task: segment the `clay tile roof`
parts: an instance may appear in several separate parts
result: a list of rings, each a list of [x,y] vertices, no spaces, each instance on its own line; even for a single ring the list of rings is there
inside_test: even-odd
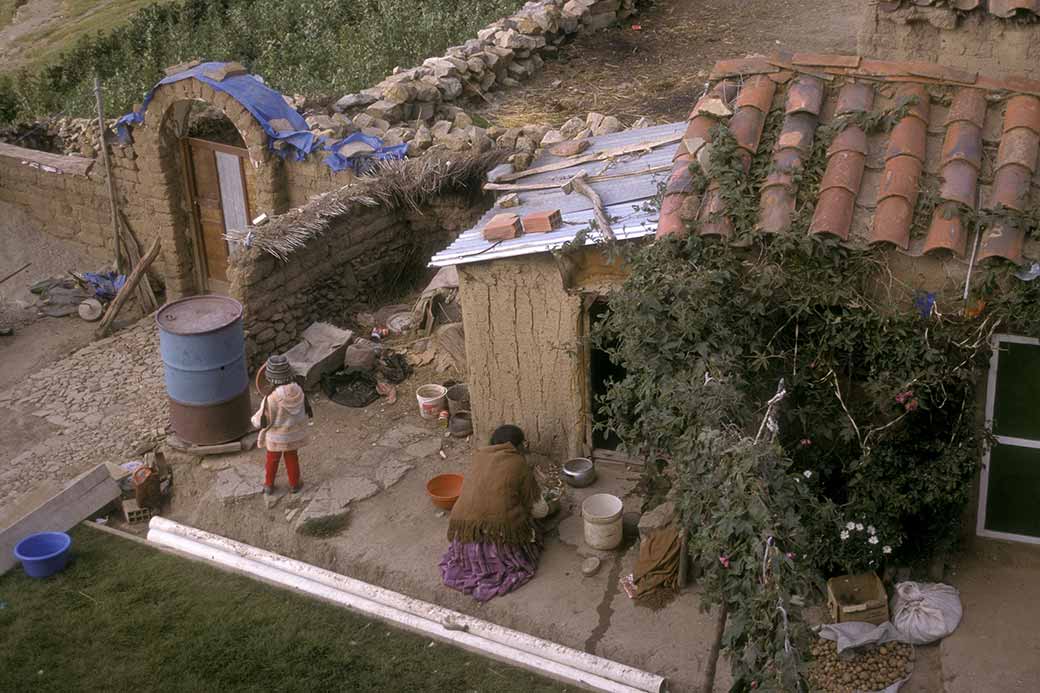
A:
[[[759,174],[757,233],[774,234],[800,232],[831,235],[849,244],[888,244],[912,256],[935,253],[966,264],[974,249],[980,262],[993,257],[1020,264],[1028,257],[1040,259],[1040,245],[1026,239],[1022,217],[1040,204],[1040,82],[1024,78],[981,75],[925,63],[891,62],[858,57],[809,54],[780,54],[719,62],[712,71],[714,83],[690,114],[683,143],[678,147],[662,208],[658,236],[687,232],[687,223],[699,219],[699,233],[730,238],[735,232],[720,185],[711,179],[700,200],[688,171],[705,160],[714,127],[725,122],[740,147],[746,172],[761,148],[766,120],[778,129],[769,136],[771,165]],[[801,173],[823,131],[827,132],[825,162],[810,200],[798,187],[807,184]],[[864,130],[879,112],[898,115],[883,126]]]
[[[1040,15],[1040,0],[882,0],[879,4],[882,11],[891,12],[908,5],[929,6],[947,6],[960,11],[969,12],[973,11],[986,12],[998,18],[1010,18],[1020,15]]]

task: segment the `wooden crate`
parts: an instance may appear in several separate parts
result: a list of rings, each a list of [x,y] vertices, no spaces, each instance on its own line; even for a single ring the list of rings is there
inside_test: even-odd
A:
[[[827,583],[827,595],[828,605],[832,619],[837,623],[853,621],[865,622],[878,625],[889,620],[888,599],[883,583],[874,572],[851,576],[841,576],[829,579]]]

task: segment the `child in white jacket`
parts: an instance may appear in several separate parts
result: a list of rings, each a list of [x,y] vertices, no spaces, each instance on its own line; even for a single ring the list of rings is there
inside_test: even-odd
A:
[[[291,491],[296,494],[302,486],[297,450],[309,442],[309,420],[314,418],[312,409],[304,391],[295,381],[295,375],[285,355],[272,355],[267,362],[264,375],[274,389],[264,400],[252,419],[253,426],[261,429],[257,440],[258,447],[266,449],[266,464],[263,488],[265,495],[272,492],[280,458],[284,457],[286,470]]]

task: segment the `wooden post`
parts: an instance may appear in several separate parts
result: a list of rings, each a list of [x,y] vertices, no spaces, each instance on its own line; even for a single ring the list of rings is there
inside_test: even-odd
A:
[[[115,256],[116,268],[119,274],[124,274],[124,263],[120,248],[121,241],[120,224],[117,207],[115,183],[112,172],[105,135],[106,130],[101,90],[99,78],[95,72],[94,81],[94,91],[95,95],[99,129],[99,143],[108,185]]]
[[[156,238],[145,255],[133,270],[122,288],[110,306],[97,330],[98,338],[106,336],[118,313],[127,299],[136,289],[141,279],[146,273],[149,267],[158,255],[160,247],[160,239]]]

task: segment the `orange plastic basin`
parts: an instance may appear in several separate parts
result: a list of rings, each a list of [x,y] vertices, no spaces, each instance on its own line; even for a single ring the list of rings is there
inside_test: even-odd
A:
[[[463,476],[458,474],[443,474],[434,477],[428,481],[426,486],[427,492],[435,506],[447,510],[451,510],[460,495],[463,483]]]

